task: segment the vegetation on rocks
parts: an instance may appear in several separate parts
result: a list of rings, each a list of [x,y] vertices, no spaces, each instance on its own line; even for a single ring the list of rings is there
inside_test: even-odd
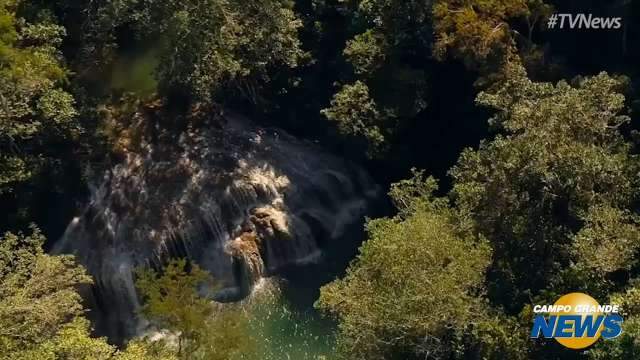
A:
[[[638,131],[638,76],[640,7],[632,1],[494,0],[77,0],[0,0],[0,209],[0,359],[236,359],[298,357],[318,360],[332,356],[348,359],[640,359],[640,240]],[[114,346],[93,327],[89,300],[94,281],[72,256],[48,253],[98,178],[122,161],[159,163],[155,170],[134,175],[170,181],[185,176],[187,160],[223,141],[226,110],[240,112],[267,126],[281,126],[367,168],[381,185],[389,189],[389,207],[380,205],[381,218],[365,220],[367,238],[349,267],[315,294],[317,307],[327,318],[326,333],[296,330],[283,335],[289,346],[268,337],[275,333],[262,320],[288,325],[304,322],[277,301],[273,308],[215,303],[210,297],[215,281],[191,259],[165,261],[165,268],[142,268],[136,276],[144,315],[156,332]],[[625,319],[623,334],[578,353],[529,336],[533,304],[551,303],[567,292],[586,292],[602,303],[621,303]],[[262,237],[288,238],[276,218],[284,217],[281,210],[254,215],[254,227],[240,234],[227,248],[236,258],[247,257],[258,270]],[[622,28],[580,33],[545,29],[552,12],[604,14],[624,19]],[[234,162],[232,147],[223,147],[231,154],[215,154],[219,162]],[[142,207],[147,220],[173,221]],[[122,197],[121,210],[131,206],[136,193]],[[161,191],[166,197],[179,198],[166,185]],[[150,143],[169,144],[160,151]]]

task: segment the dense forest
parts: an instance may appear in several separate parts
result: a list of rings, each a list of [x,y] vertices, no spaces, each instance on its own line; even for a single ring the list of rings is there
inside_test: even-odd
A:
[[[0,359],[640,359],[640,1],[616,0],[0,0]],[[69,225],[98,226],[96,204],[80,216],[87,203],[108,190],[118,199],[100,216],[130,218],[133,224],[190,222],[186,202],[200,200],[195,194],[201,177],[215,178],[197,190],[238,184],[239,153],[260,143],[266,150],[288,142],[278,161],[297,158],[289,149],[310,149],[306,166],[347,173],[352,179],[360,166],[383,191],[356,225],[357,230],[337,234],[345,248],[324,253],[344,258],[321,278],[307,301],[318,320],[303,331],[304,323],[281,304],[286,285],[265,285],[257,279],[265,274],[294,281],[307,267],[271,273],[262,260],[289,252],[271,244],[295,237],[285,228],[292,201],[255,209],[249,215],[253,223],[239,224],[227,249],[235,269],[270,294],[226,301],[210,294],[225,283],[184,247],[154,261],[136,261],[133,275],[146,330],[117,337],[102,329],[95,307],[109,307],[93,268],[69,252],[57,250],[65,237],[65,247],[74,248]],[[623,306],[623,335],[576,352],[551,339],[530,339],[534,304],[551,304],[562,294],[583,291],[601,302]],[[552,13],[585,14],[622,19],[620,29],[548,28]],[[260,175],[260,182],[276,183],[258,199],[288,188],[307,189],[293,177]],[[313,200],[330,209],[336,197],[354,202],[344,181],[332,186],[330,196],[313,193]],[[249,119],[258,130],[250,135],[235,124],[232,137],[226,129],[235,116]],[[311,211],[304,220],[321,248],[324,236]],[[137,249],[157,240],[154,231],[129,241]],[[92,231],[84,248],[113,246]],[[296,327],[290,344],[273,327]],[[208,173],[203,159],[206,155],[217,159]],[[148,181],[160,184],[155,192],[147,191]],[[305,161],[293,162],[292,175]],[[169,207],[183,218],[166,215]]]

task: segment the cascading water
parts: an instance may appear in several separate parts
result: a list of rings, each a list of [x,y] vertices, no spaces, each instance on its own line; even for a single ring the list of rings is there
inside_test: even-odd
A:
[[[140,305],[135,291],[133,270],[139,266],[159,267],[172,257],[188,257],[210,272],[223,288],[214,295],[218,300],[231,301],[240,299],[249,293],[254,282],[261,277],[276,274],[281,267],[315,260],[328,242],[339,241],[348,226],[362,222],[370,202],[378,196],[378,188],[361,168],[322,151],[310,142],[298,140],[281,131],[256,127],[238,116],[228,116],[224,121],[185,131],[178,135],[156,134],[153,141],[146,142],[142,151],[128,153],[125,160],[105,175],[99,186],[93,189],[89,204],[83,214],[71,222],[63,237],[55,244],[54,253],[74,253],[96,281],[88,300],[94,303],[92,316],[98,329],[112,339],[124,339],[139,333],[147,324],[136,315]]]

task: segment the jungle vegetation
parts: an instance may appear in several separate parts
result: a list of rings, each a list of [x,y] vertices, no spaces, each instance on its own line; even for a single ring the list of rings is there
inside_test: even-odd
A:
[[[195,104],[234,109],[258,121],[319,142],[326,148],[367,167],[378,182],[389,189],[389,215],[366,222],[367,239],[343,276],[323,287],[315,306],[335,322],[339,357],[346,359],[640,359],[640,159],[638,155],[640,48],[640,3],[631,1],[503,0],[0,0],[0,241],[0,359],[210,359],[259,358],[259,345],[251,340],[251,318],[241,307],[222,310],[198,295],[199,286],[216,282],[207,272],[185,260],[176,260],[161,270],[141,269],[137,284],[145,302],[144,313],[151,321],[177,335],[158,340],[136,339],[117,347],[94,333],[81,295],[94,281],[72,257],[47,254],[52,241],[60,237],[76,205],[84,199],[86,183],[136,148],[137,125],[122,116],[140,104],[161,100],[170,112],[186,111]],[[621,303],[625,319],[623,336],[582,351],[566,350],[553,341],[528,339],[533,303],[553,303],[560,295],[573,291],[587,292],[601,303]],[[597,14],[623,18],[622,30],[576,32],[546,29],[546,19],[552,12]],[[188,123],[165,124],[169,131],[184,131]]]

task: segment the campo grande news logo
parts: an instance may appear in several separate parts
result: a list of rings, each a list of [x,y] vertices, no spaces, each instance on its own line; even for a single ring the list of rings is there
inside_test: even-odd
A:
[[[599,305],[597,301],[590,296],[582,293],[570,293],[559,298],[554,305],[535,305],[533,311],[537,314],[534,319],[531,334],[532,339],[542,336],[546,338],[554,338],[563,346],[573,349],[583,349],[592,345],[601,337],[606,340],[615,338],[621,334],[623,318],[619,314],[619,305]]]

